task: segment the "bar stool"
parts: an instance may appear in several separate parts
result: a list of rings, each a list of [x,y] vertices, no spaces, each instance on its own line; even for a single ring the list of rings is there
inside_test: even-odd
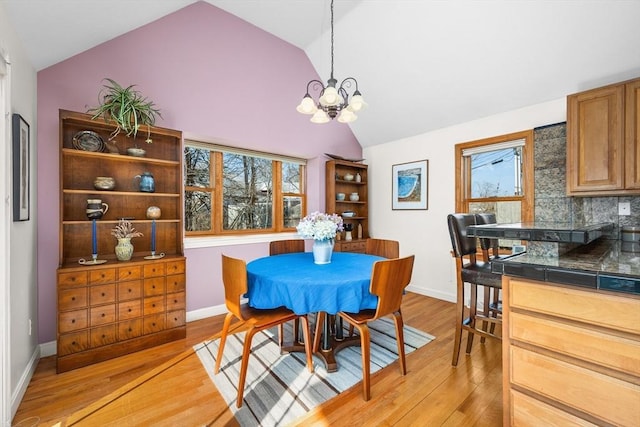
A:
[[[484,286],[483,313],[486,316],[497,317],[502,315],[502,304],[500,298],[501,287],[495,288]],[[486,263],[492,262],[495,259],[500,258],[499,251],[499,239],[495,238],[479,238],[483,258],[482,261]],[[491,213],[480,213],[475,215],[476,225],[493,224],[497,223],[495,214]],[[492,323],[490,327],[490,332],[494,333],[496,324]],[[483,330],[487,330],[487,322],[483,322]],[[481,337],[481,342],[485,343],[485,337]]]
[[[478,286],[496,289],[501,289],[501,275],[491,272],[490,263],[477,261],[477,238],[467,236],[467,226],[476,225],[476,218],[475,214],[457,213],[448,215],[447,220],[454,255],[456,259],[457,305],[456,327],[452,365],[457,367],[463,331],[468,331],[466,353],[470,355],[474,335],[502,340],[500,336],[492,332],[495,328],[489,330],[478,328],[476,324],[479,320],[494,325],[502,325],[501,316],[493,317],[477,310],[477,300]],[[465,283],[470,284],[470,301],[469,314],[465,317]]]

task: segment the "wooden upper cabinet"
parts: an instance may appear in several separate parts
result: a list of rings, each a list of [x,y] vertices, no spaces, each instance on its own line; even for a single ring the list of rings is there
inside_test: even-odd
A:
[[[638,122],[638,101],[640,97],[640,78],[571,95],[567,99],[567,195],[640,194],[640,159],[638,152],[637,126]]]

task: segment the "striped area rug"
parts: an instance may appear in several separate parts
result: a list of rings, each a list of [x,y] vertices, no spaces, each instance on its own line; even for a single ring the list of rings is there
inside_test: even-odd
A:
[[[314,356],[315,373],[311,374],[307,371],[304,353],[280,354],[277,342],[277,328],[256,334],[253,339],[251,357],[248,367],[243,406],[239,409],[235,406],[244,332],[228,337],[219,374],[214,375],[213,370],[220,339],[203,342],[193,347],[209,375],[241,426],[276,426],[287,425],[310,410],[360,382],[362,378],[360,346],[351,346],[340,351],[336,357],[339,368],[337,372],[327,373],[322,360]],[[384,317],[370,324],[371,336],[371,370],[372,374],[398,359],[393,320]],[[405,349],[407,354],[428,343],[436,337],[404,325]],[[292,337],[290,322],[285,325],[285,337]]]

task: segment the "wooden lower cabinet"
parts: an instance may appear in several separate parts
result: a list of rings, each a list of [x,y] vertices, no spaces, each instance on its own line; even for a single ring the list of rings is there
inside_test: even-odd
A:
[[[345,241],[347,240],[336,241],[334,245],[334,250],[340,252],[365,253],[366,245],[366,239],[356,239],[358,240]]]
[[[96,266],[60,267],[57,274],[58,306],[57,350],[57,372],[63,372],[174,340],[185,338],[186,334],[185,303],[186,299],[185,258],[180,256],[171,256],[158,260],[149,260],[107,264]]]
[[[640,426],[640,299],[636,296],[589,290],[503,276],[503,370],[504,426],[573,425],[601,425]]]

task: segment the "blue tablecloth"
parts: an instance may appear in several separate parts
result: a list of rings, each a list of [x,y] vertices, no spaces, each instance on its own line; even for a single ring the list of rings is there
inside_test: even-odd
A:
[[[377,308],[377,297],[369,293],[370,279],[374,261],[385,259],[377,256],[343,252],[333,252],[331,263],[322,265],[314,264],[312,252],[283,254],[256,259],[247,264],[248,280],[248,296],[250,306],[264,309],[284,306],[292,310],[297,314],[304,314],[322,311],[332,314],[342,311],[349,312],[357,312],[363,309]]]

